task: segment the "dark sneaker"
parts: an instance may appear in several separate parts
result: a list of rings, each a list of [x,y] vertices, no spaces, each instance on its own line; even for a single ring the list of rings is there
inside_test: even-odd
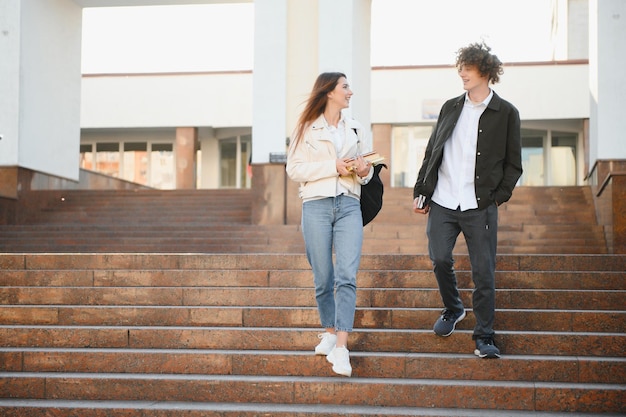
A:
[[[466,315],[465,310],[457,314],[447,309],[444,309],[441,316],[436,322],[433,329],[436,334],[440,336],[448,336],[454,332],[456,324],[463,319]]]
[[[474,354],[482,358],[500,358],[500,351],[496,346],[492,337],[484,337],[476,339],[476,348]]]

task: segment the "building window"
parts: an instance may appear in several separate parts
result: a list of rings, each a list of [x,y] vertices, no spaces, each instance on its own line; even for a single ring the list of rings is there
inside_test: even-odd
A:
[[[123,145],[123,166],[122,177],[126,180],[144,185],[148,185],[148,160],[147,143],[143,142],[125,142]]]
[[[80,144],[80,168],[90,170],[94,170],[94,161],[93,144]]]
[[[114,177],[119,177],[120,173],[120,143],[96,143],[96,161],[95,170],[106,175]]]
[[[517,185],[530,186],[541,186],[545,185],[544,170],[544,153],[543,136],[542,134],[527,132],[526,134],[522,134],[521,143],[522,141],[522,163],[523,173]]]
[[[551,185],[562,186],[577,185],[577,157],[576,145],[578,139],[576,134],[570,133],[552,132],[551,149]]]
[[[160,189],[176,189],[175,168],[175,160],[173,148],[173,144],[169,143],[152,143],[150,149],[150,163],[149,167],[150,175],[150,186]]]
[[[422,163],[427,143],[432,130],[432,126],[397,126],[393,128],[392,137],[392,153],[391,158],[393,162],[391,165],[392,187],[414,187],[418,173]]]
[[[220,140],[219,147],[220,154],[219,158],[220,162],[220,188],[250,188],[251,182],[247,169],[251,154],[251,135],[242,135],[236,137]]]
[[[517,184],[525,186],[570,186],[578,184],[578,150],[579,132],[565,132],[547,129],[522,129],[521,133],[523,173]],[[432,130],[432,126],[394,126],[392,130],[392,153],[390,163],[393,187],[413,187],[423,160],[426,147]]]
[[[80,145],[80,168],[95,171],[103,174],[159,189],[175,189],[175,162],[173,144],[169,143],[129,142],[100,142],[96,143],[84,143]]]
[[[571,132],[562,132],[550,130],[538,130],[522,129],[522,164],[524,172],[517,185],[532,186],[573,186],[578,184],[577,154],[579,133]]]

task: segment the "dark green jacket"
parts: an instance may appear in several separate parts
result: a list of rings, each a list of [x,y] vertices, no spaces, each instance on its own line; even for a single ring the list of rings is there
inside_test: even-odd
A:
[[[522,173],[520,126],[519,112],[512,104],[502,99],[494,92],[491,101],[482,114],[479,121],[474,185],[479,209],[483,209],[495,202],[499,205],[509,200],[515,185]],[[413,192],[414,199],[421,194],[431,199],[438,180],[438,171],[442,161],[445,142],[450,138],[462,111],[465,98],[465,94],[446,101],[443,106],[426,148],[425,155]]]

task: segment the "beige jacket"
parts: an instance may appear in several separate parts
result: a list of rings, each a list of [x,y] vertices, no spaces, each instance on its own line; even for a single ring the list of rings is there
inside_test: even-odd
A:
[[[325,127],[323,115],[319,116],[308,128],[296,146],[289,146],[286,171],[290,179],[300,183],[299,192],[300,197],[304,200],[336,196],[337,180],[341,182],[354,196],[360,197],[361,185],[367,183],[373,175],[373,168],[365,178],[358,177],[355,173],[349,176],[339,176],[336,169],[336,159],[356,156],[357,152],[364,153],[371,150],[369,143],[364,141],[364,132],[360,123],[352,119],[344,118],[345,130],[345,145],[338,156],[331,135]]]

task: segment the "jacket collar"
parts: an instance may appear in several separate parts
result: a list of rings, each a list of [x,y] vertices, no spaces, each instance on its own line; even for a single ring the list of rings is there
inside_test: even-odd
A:
[[[499,110],[501,106],[502,100],[497,94],[494,90],[492,90],[493,94],[492,98],[487,106],[487,108],[497,111]],[[454,99],[455,101],[454,106],[459,108],[462,109],[464,104],[465,98],[467,93],[465,93],[461,95]]]
[[[489,103],[487,107],[491,109],[496,111],[500,110],[502,99],[497,95],[495,91],[491,90],[493,91],[493,96]]]
[[[360,129],[361,127],[359,123],[355,120],[351,118],[347,117],[342,113],[342,120],[345,124],[348,129]],[[326,124],[323,114],[322,113],[311,125],[312,130],[325,128]]]

